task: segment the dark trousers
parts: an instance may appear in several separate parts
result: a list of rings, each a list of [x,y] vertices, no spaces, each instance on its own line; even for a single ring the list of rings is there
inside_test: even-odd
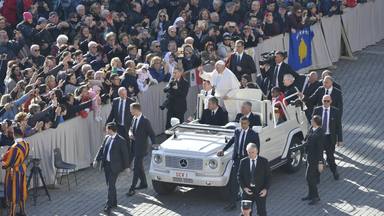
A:
[[[168,108],[167,112],[166,129],[167,129],[171,127],[170,121],[172,117],[175,117],[179,119],[181,123],[184,122],[184,118],[185,110],[184,112],[180,112],[172,110],[169,110]]]
[[[252,200],[251,209],[253,208],[253,204],[256,203],[257,211],[257,215],[261,216],[265,216],[267,215],[266,210],[266,197],[260,197],[259,192],[260,191],[252,190],[252,195],[250,195],[243,191],[242,196],[242,200]],[[252,210],[251,213],[250,215],[252,215]]]
[[[315,198],[319,198],[318,190],[317,188],[317,184],[319,184],[320,180],[320,174],[318,170],[318,164],[314,163],[307,163],[306,176],[306,178],[308,186],[308,197],[312,199]]]
[[[135,156],[134,159],[133,179],[132,182],[131,189],[133,189],[135,188],[137,184],[139,179],[140,179],[140,185],[147,185],[146,177],[144,169],[143,158],[144,160],[143,156]]]
[[[329,164],[330,170],[334,173],[335,173],[337,168],[335,161],[334,152],[335,154],[335,143],[332,142],[331,135],[325,135],[324,144],[324,148],[326,152],[327,160],[328,166]]]
[[[116,206],[117,204],[116,186],[115,185],[117,180],[118,174],[119,173],[112,172],[111,167],[109,162],[104,162],[104,169],[106,181],[106,183],[108,187],[108,194],[107,201],[106,205],[110,207]]]
[[[239,167],[240,159],[234,159],[234,162],[231,170],[229,182],[229,192],[230,198],[229,196],[229,201],[234,204],[236,203],[239,192],[239,187],[240,187],[237,179],[237,175]]]

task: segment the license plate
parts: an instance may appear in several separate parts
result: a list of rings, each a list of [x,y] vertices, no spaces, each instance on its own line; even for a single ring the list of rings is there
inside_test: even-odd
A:
[[[172,171],[172,176],[178,178],[192,178],[194,177],[194,173],[190,172],[180,171]]]

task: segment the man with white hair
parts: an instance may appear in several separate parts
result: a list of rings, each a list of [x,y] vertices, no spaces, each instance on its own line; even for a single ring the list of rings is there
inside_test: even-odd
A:
[[[112,100],[112,108],[110,113],[107,119],[106,124],[110,123],[111,122],[115,122],[117,125],[117,133],[126,139],[127,143],[129,141],[128,132],[131,125],[132,117],[131,113],[130,112],[130,104],[131,104],[136,101],[128,97],[127,91],[125,87],[120,87],[118,90],[118,95],[120,96]]]
[[[67,44],[69,39],[68,38],[66,35],[62,34],[58,36],[56,41],[57,45],[59,48],[63,45],[66,45]]]
[[[238,80],[231,70],[225,67],[225,62],[221,60],[218,60],[215,65],[215,69],[211,74],[212,80],[211,84],[214,86],[215,92],[215,96],[219,97],[223,99],[227,99],[228,97],[228,93],[233,90],[235,89],[239,89],[240,85],[239,81]]]
[[[94,60],[96,59],[98,52],[98,43],[97,43],[94,41],[90,41],[88,44],[88,51],[84,56],[86,59],[88,63],[90,63]]]
[[[284,92],[287,103],[290,104],[291,101],[295,101],[298,97],[298,95],[293,95],[299,92],[294,84],[295,79],[293,75],[291,74],[285,74],[283,78],[284,88],[285,92]]]
[[[79,17],[83,17],[85,14],[85,6],[81,4],[80,4],[76,6],[76,12]]]
[[[30,62],[28,63],[33,64],[31,65],[24,65],[30,67],[31,67],[34,64],[38,67],[40,67],[44,64],[45,58],[44,56],[40,54],[40,46],[36,44],[32,44],[30,48],[31,56],[29,58]]]

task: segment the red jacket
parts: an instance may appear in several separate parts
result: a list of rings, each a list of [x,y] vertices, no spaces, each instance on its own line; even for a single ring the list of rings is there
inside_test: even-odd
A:
[[[14,26],[15,25],[18,23],[17,16],[17,0],[5,0],[3,6],[0,11],[3,16],[5,17],[7,22]]]

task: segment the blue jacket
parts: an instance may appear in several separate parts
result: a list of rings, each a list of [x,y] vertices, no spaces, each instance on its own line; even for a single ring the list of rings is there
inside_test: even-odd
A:
[[[20,106],[24,103],[29,99],[30,94],[27,93],[15,101],[14,102],[12,108],[4,113],[1,117],[0,115],[0,121],[2,121],[6,119],[13,120],[18,112],[19,112],[19,106]]]

